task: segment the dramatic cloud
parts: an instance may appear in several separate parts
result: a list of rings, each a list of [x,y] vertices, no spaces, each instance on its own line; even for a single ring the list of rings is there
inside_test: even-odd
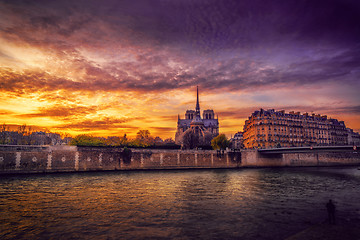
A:
[[[202,106],[214,109],[223,122],[221,131],[230,134],[241,129],[243,122],[252,111],[261,107],[328,114],[345,121],[349,127],[360,129],[360,114],[358,109],[360,82],[360,2],[355,0],[321,0],[317,1],[299,0],[295,1],[235,0],[186,0],[178,1],[170,0],[154,1],[146,0],[126,1],[106,0],[101,2],[92,0],[65,1],[45,0],[30,1],[16,0],[0,0],[0,109],[0,121],[12,124],[37,124],[51,128],[72,129],[71,133],[93,132],[99,135],[129,133],[135,135],[134,130],[147,128],[164,137],[173,136],[176,126],[176,115],[194,107],[194,86],[200,86]],[[129,119],[124,126],[115,119]]]
[[[83,107],[76,105],[72,106],[55,106],[48,108],[44,108],[46,107],[39,108],[37,113],[25,114],[20,115],[20,117],[28,118],[45,117],[51,117],[55,118],[68,119],[69,117],[80,116],[85,116],[91,113],[92,113],[96,112],[97,108],[98,107]]]
[[[100,120],[89,120],[72,123],[56,126],[53,127],[57,129],[68,130],[73,130],[73,129],[81,131],[91,131],[95,129],[105,131],[103,130],[109,131],[107,130],[122,129],[129,129],[133,130],[134,129],[138,129],[138,127],[128,126],[123,124],[132,120],[134,119],[118,119],[104,118]]]

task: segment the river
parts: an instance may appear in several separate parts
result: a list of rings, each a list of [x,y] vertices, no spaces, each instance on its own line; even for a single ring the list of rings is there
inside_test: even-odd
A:
[[[283,239],[312,225],[326,220],[327,215],[325,204],[330,199],[334,200],[337,210],[337,217],[348,220],[360,218],[360,171],[355,167],[337,168],[270,168],[218,170],[129,171],[44,174],[9,176],[0,176],[0,239],[7,239]]]

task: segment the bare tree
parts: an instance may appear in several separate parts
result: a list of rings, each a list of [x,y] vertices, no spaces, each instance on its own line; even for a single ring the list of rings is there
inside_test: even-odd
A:
[[[183,147],[187,149],[192,149],[198,146],[199,142],[199,138],[198,135],[191,131],[189,131],[185,133],[183,137]]]
[[[0,131],[0,144],[9,144],[10,142],[9,135],[9,131],[8,133],[9,128],[7,127],[5,123],[1,126]]]

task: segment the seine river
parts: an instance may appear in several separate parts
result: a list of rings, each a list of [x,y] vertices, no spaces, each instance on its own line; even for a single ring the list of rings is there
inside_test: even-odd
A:
[[[325,221],[327,217],[325,203],[332,198],[337,208],[337,217],[348,220],[360,218],[360,171],[355,166],[345,168],[296,168],[220,170],[152,171],[77,173],[16,176],[1,176],[0,181],[0,239],[283,239],[314,224]]]

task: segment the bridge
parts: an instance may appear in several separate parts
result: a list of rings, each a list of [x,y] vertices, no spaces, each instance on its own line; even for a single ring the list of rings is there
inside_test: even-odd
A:
[[[356,152],[360,150],[360,146],[357,146],[347,145],[345,146],[316,146],[296,147],[290,147],[274,148],[262,149],[258,149],[258,152],[264,154],[273,154],[294,153],[308,153],[329,152]]]

